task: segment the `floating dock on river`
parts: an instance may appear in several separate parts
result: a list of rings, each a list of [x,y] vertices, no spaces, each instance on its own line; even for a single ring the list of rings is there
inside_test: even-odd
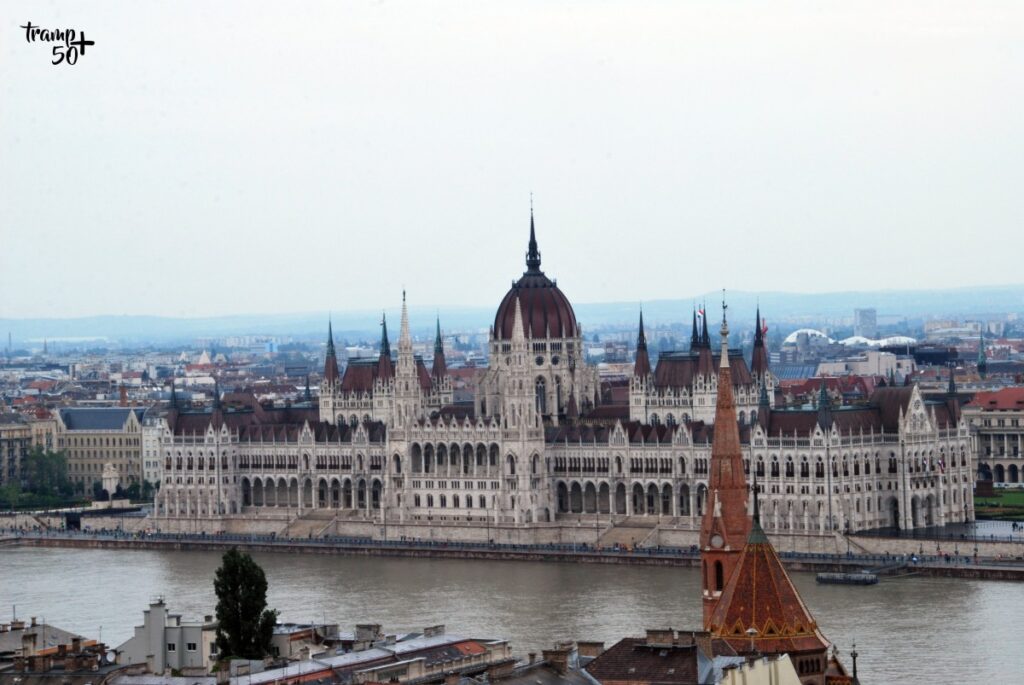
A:
[[[869,572],[853,572],[847,573],[825,572],[816,574],[816,582],[823,584],[858,585],[873,585],[878,583],[879,579],[876,574]]]

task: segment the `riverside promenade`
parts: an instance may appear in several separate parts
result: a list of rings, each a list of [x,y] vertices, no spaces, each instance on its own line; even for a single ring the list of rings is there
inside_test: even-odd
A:
[[[600,548],[585,544],[548,544],[458,543],[421,540],[381,540],[353,537],[328,537],[290,538],[271,535],[160,533],[131,533],[119,531],[72,531],[0,529],[0,545],[110,549],[196,550],[217,551],[235,547],[255,552],[446,558],[610,564],[631,564],[694,567],[699,565],[699,550],[695,547]],[[952,555],[915,555],[825,554],[789,552],[778,555],[789,570],[815,572],[845,572],[882,569],[881,579],[934,576],[1016,581],[1024,581],[1024,560]]]

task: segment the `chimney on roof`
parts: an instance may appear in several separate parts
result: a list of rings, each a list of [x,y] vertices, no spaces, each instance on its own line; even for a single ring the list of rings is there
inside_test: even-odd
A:
[[[646,643],[650,646],[661,646],[673,644],[675,637],[674,630],[670,629],[646,629]]]
[[[547,661],[558,674],[563,675],[568,672],[569,664],[569,659],[572,649],[571,644],[568,646],[562,644],[553,649],[542,651],[542,658]]]
[[[381,635],[381,624],[356,624],[355,636],[356,640],[373,640]]]
[[[446,634],[445,633],[445,624],[440,624],[424,628],[424,637],[432,637]]]
[[[25,657],[30,657],[36,654],[37,637],[36,633],[32,632],[30,633],[25,633],[22,637],[22,655]]]
[[[597,657],[604,652],[604,642],[598,641],[577,641],[577,650],[580,657]]]
[[[511,675],[515,668],[515,661],[511,659],[490,665],[486,671],[486,676],[489,682],[498,681]],[[446,685],[457,685],[458,681],[451,684],[446,683]],[[461,675],[458,679],[461,680]]]
[[[36,627],[37,625],[37,617],[33,616],[30,619],[30,627]]]

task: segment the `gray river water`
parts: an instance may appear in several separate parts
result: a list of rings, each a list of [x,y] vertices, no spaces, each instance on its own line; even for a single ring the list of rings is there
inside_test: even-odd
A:
[[[362,622],[382,623],[389,632],[443,623],[451,634],[508,639],[516,653],[524,655],[563,639],[603,640],[609,644],[624,636],[641,635],[647,627],[699,628],[700,624],[699,574],[696,569],[554,563],[351,557],[268,553],[254,555],[268,575],[270,603],[285,621],[335,621],[347,628]],[[1020,662],[1024,649],[1024,585],[1007,582],[925,578],[889,580],[872,587],[818,586],[811,574],[794,574],[794,580],[825,635],[838,645],[847,664],[850,644],[857,641],[859,674],[863,683],[1024,683]],[[192,620],[214,612],[212,577],[220,559],[216,553],[32,548],[0,548],[0,620],[7,621],[13,604],[20,617],[37,616],[52,624],[116,645],[129,638],[151,597],[164,594],[170,610]]]

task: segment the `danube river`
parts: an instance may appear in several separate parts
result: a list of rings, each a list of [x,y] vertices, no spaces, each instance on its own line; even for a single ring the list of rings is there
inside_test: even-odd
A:
[[[349,630],[355,623],[382,623],[389,633],[443,623],[452,634],[509,639],[515,653],[525,655],[563,639],[602,640],[609,644],[623,636],[642,635],[646,627],[696,628],[700,625],[699,575],[696,569],[554,563],[350,557],[268,553],[255,555],[268,574],[269,602],[287,622],[336,621]],[[872,587],[817,586],[811,574],[794,574],[795,582],[826,636],[840,647],[846,664],[851,643],[856,641],[863,683],[967,683],[1010,682],[1019,675],[1020,635],[1024,634],[1024,586],[1007,582],[928,578],[889,580]],[[20,617],[37,616],[50,623],[117,646],[131,635],[151,597],[164,594],[170,610],[189,620],[212,614],[215,600],[211,583],[220,555],[203,552],[139,551],[7,547],[0,551],[0,620],[7,621],[13,604]]]

